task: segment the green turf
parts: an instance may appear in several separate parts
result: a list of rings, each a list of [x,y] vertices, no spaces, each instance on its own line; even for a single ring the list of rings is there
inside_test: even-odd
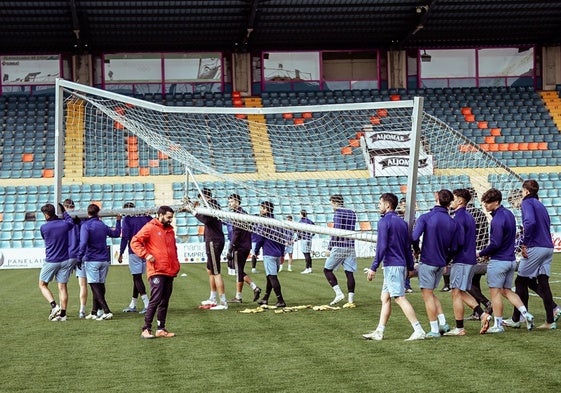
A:
[[[139,336],[143,316],[120,312],[130,301],[131,281],[127,266],[111,266],[107,284],[107,298],[115,317],[109,321],[78,320],[77,315],[77,285],[74,278],[70,285],[69,321],[62,323],[48,322],[49,307],[37,288],[38,270],[0,270],[0,295],[2,310],[0,344],[0,392],[328,392],[473,392],[480,391],[513,392],[556,392],[560,390],[559,342],[561,331],[528,331],[524,329],[509,329],[505,334],[480,336],[478,322],[466,322],[468,336],[409,342],[403,342],[413,330],[396,305],[382,342],[365,341],[360,335],[376,327],[380,306],[379,295],[382,276],[369,284],[361,272],[370,262],[361,259],[357,281],[356,298],[357,308],[334,311],[314,311],[310,309],[280,314],[269,311],[257,314],[242,314],[236,311],[255,307],[249,288],[243,288],[247,303],[232,305],[228,311],[198,310],[198,303],[208,296],[208,280],[203,265],[183,265],[181,272],[188,276],[176,278],[167,327],[178,335],[172,339],[141,340]],[[280,279],[288,305],[326,305],[334,296],[321,271],[322,261],[316,260],[313,274],[300,275],[304,262],[296,260],[294,272],[280,272]],[[424,328],[429,329],[420,293],[407,294]],[[561,294],[561,257],[556,255],[552,276],[553,296]],[[539,298],[530,297],[530,308],[539,324],[544,323],[545,315]],[[439,293],[449,324],[453,325],[450,293]],[[225,276],[228,297],[233,297],[235,288],[232,276]],[[251,275],[259,285],[264,286],[262,266],[258,265],[262,273]],[[343,288],[345,278],[339,271],[338,276]]]

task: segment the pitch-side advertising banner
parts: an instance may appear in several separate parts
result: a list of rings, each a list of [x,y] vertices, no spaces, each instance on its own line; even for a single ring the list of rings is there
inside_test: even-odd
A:
[[[0,249],[0,270],[7,269],[34,268],[41,268],[45,258],[45,252],[44,248],[28,248],[26,249]],[[205,243],[185,243],[183,244],[178,244],[178,254],[181,263],[206,263]],[[321,263],[325,260],[329,238],[319,238],[314,237],[312,244],[312,258]],[[357,257],[362,258],[372,258],[375,253],[375,243],[367,242],[357,241],[355,245]],[[552,236],[555,252],[561,252],[561,233],[554,233]],[[119,265],[118,259],[119,245],[111,245],[112,265]],[[301,251],[300,242],[296,242],[293,247],[293,259],[303,259],[304,257]],[[228,247],[227,243],[222,256],[222,261],[226,262],[226,254]],[[128,264],[128,254],[124,254],[122,265]],[[262,255],[259,255],[258,260],[261,260]]]
[[[31,248],[23,249],[19,248],[17,249],[0,249],[0,270],[5,269],[34,268],[41,268],[45,259],[45,252],[44,248]],[[205,243],[181,243],[177,245],[180,263],[206,263]],[[314,237],[312,244],[312,258],[319,261],[326,259],[326,252],[329,238],[318,238]],[[374,243],[357,241],[355,247],[357,253],[357,257],[372,257],[375,251],[375,247]],[[111,265],[118,265],[119,245],[111,245]],[[294,242],[293,249],[293,259],[305,259],[301,251],[300,242]],[[224,263],[226,260],[226,255],[228,248],[228,243],[226,243],[221,259]],[[122,265],[128,265],[128,251],[123,256]],[[257,259],[262,261],[262,254],[260,254]]]

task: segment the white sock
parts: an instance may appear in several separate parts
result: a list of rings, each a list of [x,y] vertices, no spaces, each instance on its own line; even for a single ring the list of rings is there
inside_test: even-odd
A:
[[[81,313],[85,313],[86,311],[86,305],[80,305],[80,311]]]
[[[496,316],[494,317],[495,325],[493,326],[498,327],[502,327],[502,323],[503,317],[501,316]]]
[[[339,285],[336,285],[332,287],[335,292],[336,295],[341,295],[343,294],[341,289],[340,289]]]
[[[437,320],[433,321],[430,321],[431,332],[439,333],[439,329],[438,322]]]
[[[135,298],[131,298],[131,301],[129,305],[129,308],[134,308],[136,307],[137,299]]]
[[[411,324],[414,330],[414,331],[419,332],[424,332],[424,328],[423,330],[422,326],[419,321],[417,321]]]
[[[149,299],[147,294],[145,294],[141,296],[142,299],[144,303],[145,308],[147,308],[149,303]]]
[[[242,292],[236,292],[236,296],[235,296],[236,298],[241,300],[242,298]]]
[[[378,331],[383,333],[385,330],[385,325],[381,325],[379,324],[376,329]]]
[[[446,319],[444,314],[439,314],[437,315],[438,321],[438,322],[441,326],[442,325],[446,324]]]
[[[518,310],[519,310],[521,314],[525,316],[527,312],[528,312],[526,307],[523,305],[519,307],[518,306]]]
[[[257,286],[254,282],[253,282],[252,282],[249,284],[251,289],[253,290],[258,287]]]
[[[350,303],[354,303],[354,292],[349,292],[348,295],[348,302]]]
[[[210,294],[209,300],[216,301],[217,297],[217,292],[215,291],[211,291]]]
[[[225,294],[221,294],[220,297],[220,301],[222,304],[226,304],[227,303],[226,296]]]

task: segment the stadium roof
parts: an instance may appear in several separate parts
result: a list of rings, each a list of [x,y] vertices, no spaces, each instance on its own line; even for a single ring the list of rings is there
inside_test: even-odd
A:
[[[66,53],[85,50],[94,53],[148,51],[311,50],[322,49],[415,48],[549,45],[561,44],[561,1],[507,0],[219,0],[196,1],[95,1],[77,0],[13,1],[3,0],[0,4],[0,54],[15,53]]]

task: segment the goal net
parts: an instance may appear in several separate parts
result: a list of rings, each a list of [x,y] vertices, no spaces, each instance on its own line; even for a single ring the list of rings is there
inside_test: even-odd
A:
[[[498,187],[506,198],[520,188],[521,179],[509,168],[461,134],[438,119],[422,111],[422,100],[384,101],[313,106],[259,107],[259,101],[246,99],[243,107],[231,99],[224,107],[203,106],[185,96],[171,96],[153,102],[60,80],[57,87],[58,165],[55,192],[59,190],[62,176],[103,177],[110,183],[126,179],[130,182],[154,182],[174,191],[156,193],[153,208],[133,210],[138,213],[155,210],[158,205],[167,204],[189,212],[213,216],[227,223],[260,233],[276,241],[289,244],[297,238],[312,234],[323,240],[325,246],[349,247],[356,241],[364,247],[363,255],[372,256],[375,239],[375,225],[379,218],[378,201],[382,193],[391,192],[408,201],[405,217],[411,221],[434,205],[434,192],[442,188],[472,188],[477,196],[490,187]],[[246,215],[230,211],[227,203],[230,194],[240,195]],[[204,188],[209,189],[221,209],[197,198]],[[262,202],[273,208],[266,216],[260,215]],[[316,225],[300,222],[302,210]],[[119,206],[111,206],[104,214],[120,214]],[[73,143],[83,148],[69,155]],[[196,200],[201,204],[195,208],[191,202]],[[476,197],[474,207],[480,208]]]

